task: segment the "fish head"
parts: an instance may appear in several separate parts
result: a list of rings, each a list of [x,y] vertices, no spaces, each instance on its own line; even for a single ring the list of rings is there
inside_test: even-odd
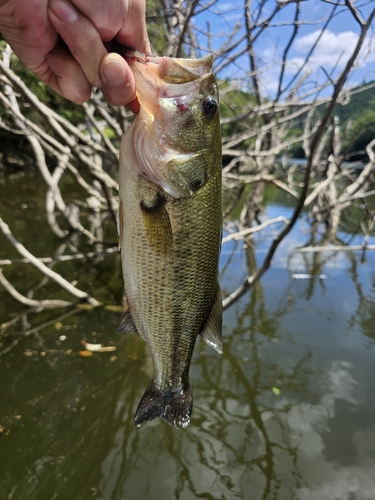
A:
[[[204,156],[204,152],[212,152],[214,142],[219,155],[221,150],[218,85],[212,71],[213,57],[208,55],[200,59],[181,59],[165,57],[148,56],[132,51],[132,55],[125,57],[135,76],[137,97],[140,104],[139,120],[148,128],[149,146],[142,148],[143,162],[148,168],[144,168],[151,181],[163,188],[166,192],[177,198],[192,194],[192,185],[201,186],[210,174],[210,161],[197,167],[196,155]],[[200,173],[200,179],[194,181],[182,179],[189,167],[185,163],[192,159],[196,171],[206,169]]]
[[[212,55],[200,60],[202,64],[193,70],[172,60],[168,62],[168,69],[175,72],[170,74],[179,76],[175,77],[168,77],[168,73],[163,77],[164,83],[158,97],[158,107],[154,113],[155,124],[159,139],[163,138],[171,149],[189,152],[195,152],[210,146],[213,136],[213,131],[219,127],[219,111],[217,83],[212,72]]]

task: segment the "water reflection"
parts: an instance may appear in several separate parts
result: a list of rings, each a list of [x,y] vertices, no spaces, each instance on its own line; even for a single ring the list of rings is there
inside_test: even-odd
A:
[[[354,253],[292,254],[295,243],[305,244],[311,236],[297,227],[288,242],[278,251],[270,270],[251,292],[224,313],[224,354],[219,356],[199,339],[192,362],[191,375],[194,394],[194,407],[191,426],[177,430],[160,421],[152,421],[138,429],[133,426],[134,412],[153,371],[145,344],[137,337],[116,334],[120,314],[103,309],[23,313],[0,288],[1,319],[0,344],[0,497],[14,500],[84,500],[92,498],[107,500],[175,498],[181,500],[197,499],[308,500],[363,500],[375,498],[375,391],[373,381],[375,376],[373,319],[375,315],[375,255]],[[233,242],[224,247],[221,278],[224,290],[233,290],[235,284],[251,273],[268,242],[259,239],[244,245]],[[103,298],[108,293],[112,302],[121,300],[121,280],[113,269],[119,269],[116,257],[102,260],[96,266],[69,264],[72,276],[82,272]],[[88,358],[79,356],[82,339],[116,346],[116,352],[94,354]],[[327,279],[291,280],[292,273],[325,274]],[[10,308],[20,313],[9,319]]]
[[[332,350],[311,345],[306,337],[286,329],[282,321],[288,317],[288,311],[275,304],[274,312],[267,308],[261,285],[257,285],[247,301],[240,304],[237,326],[225,328],[225,353],[220,357],[200,342],[197,347],[192,368],[195,403],[192,425],[187,430],[176,430],[156,420],[136,430],[133,424],[134,411],[151,372],[151,365],[143,343],[136,337],[112,337],[118,349],[116,359],[101,355],[82,360],[77,354],[80,337],[96,325],[96,339],[101,340],[108,335],[102,331],[116,328],[117,314],[81,312],[61,319],[69,340],[62,347],[55,329],[47,326],[38,338],[22,339],[1,362],[2,397],[1,406],[1,423],[5,427],[0,447],[2,491],[11,499],[78,498],[122,499],[127,498],[177,498],[333,499],[374,498],[375,489],[373,445],[375,441],[373,391],[368,382],[375,373],[371,363],[363,363],[358,375],[358,362],[340,359],[340,353],[332,360]],[[234,321],[234,315],[228,310],[226,325]],[[30,327],[36,318],[29,318]]]

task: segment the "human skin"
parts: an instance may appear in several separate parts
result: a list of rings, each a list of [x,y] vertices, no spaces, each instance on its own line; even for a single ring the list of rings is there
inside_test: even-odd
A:
[[[145,21],[145,0],[0,0],[0,31],[22,63],[39,78],[59,94],[72,101],[81,104],[89,99],[92,87],[100,87],[108,103],[118,106],[125,105],[136,113],[139,105],[135,99],[135,85],[133,75],[125,60],[115,50],[121,53],[120,47],[127,47],[149,53],[150,49]]]

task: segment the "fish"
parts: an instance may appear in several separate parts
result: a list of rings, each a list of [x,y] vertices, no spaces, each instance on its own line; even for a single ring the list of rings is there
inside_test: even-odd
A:
[[[218,352],[222,353],[222,301],[218,275],[218,268],[222,231],[222,168],[218,86],[212,70],[213,58],[211,54],[199,59],[188,59],[153,56],[131,51],[124,56],[134,74],[140,110],[122,138],[120,151],[118,228],[125,293],[128,306],[118,330],[123,332],[139,334],[149,347],[154,369],[153,378],[140,401],[133,420],[136,426],[159,417],[175,427],[185,427],[189,424],[192,412],[193,398],[189,377],[189,368],[198,334]]]

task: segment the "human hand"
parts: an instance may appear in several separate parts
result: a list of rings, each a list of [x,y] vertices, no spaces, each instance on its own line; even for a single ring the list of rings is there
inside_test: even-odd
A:
[[[20,60],[43,81],[59,94],[77,103],[83,103],[90,97],[92,85],[101,88],[107,101],[114,105],[127,105],[136,112],[139,104],[135,100],[135,86],[133,74],[124,59],[110,50],[115,45],[126,46],[146,52],[150,52],[145,21],[145,0],[137,0],[0,0],[0,30]]]

